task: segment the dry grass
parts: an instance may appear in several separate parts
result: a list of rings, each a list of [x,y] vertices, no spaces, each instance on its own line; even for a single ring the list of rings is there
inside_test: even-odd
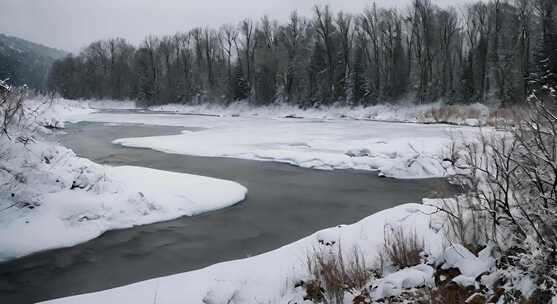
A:
[[[487,125],[497,128],[504,128],[512,124],[517,121],[520,121],[522,116],[526,113],[526,109],[519,107],[512,108],[500,108],[492,111],[491,110],[487,119]]]
[[[476,107],[472,106],[458,105],[445,105],[438,107],[434,107],[425,113],[424,114],[425,118],[434,122],[441,123],[453,123],[461,121],[465,121],[467,119],[480,119],[482,115],[481,111]]]
[[[511,125],[520,120],[529,110],[523,106],[515,105],[509,107],[493,108],[489,108],[489,109],[477,104],[470,105],[446,105],[434,106],[423,112],[418,120],[427,123],[437,123],[460,124],[465,123],[467,119],[476,119],[480,124],[498,128],[502,128]]]
[[[416,232],[409,233],[404,230],[403,227],[396,227],[385,232],[384,254],[391,262],[395,266],[399,268],[411,267],[420,264],[422,260],[421,254],[424,250],[424,246],[423,241],[420,240]]]
[[[322,301],[325,303],[343,303],[345,291],[357,296],[361,293],[374,277],[374,273],[366,268],[365,261],[359,250],[355,247],[352,255],[347,262],[339,245],[338,252],[333,253],[327,252],[315,251],[307,257],[307,264],[308,270],[312,278],[308,283],[305,283],[307,296],[306,298],[313,301]]]
[[[431,293],[431,304],[466,304],[466,300],[470,297],[470,292],[465,289],[457,284],[453,282],[448,284],[441,287],[435,288]]]

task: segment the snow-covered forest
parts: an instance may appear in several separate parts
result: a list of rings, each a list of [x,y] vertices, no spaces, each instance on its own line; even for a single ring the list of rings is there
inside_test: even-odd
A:
[[[120,38],[92,42],[77,55],[60,60],[53,65],[49,80],[49,86],[67,98],[140,100],[147,105],[183,102],[226,103],[237,100],[247,100],[256,105],[285,101],[305,108],[327,104],[362,105],[408,100],[419,103],[442,100],[451,103],[490,102],[508,104],[523,103],[534,76],[548,67],[557,71],[557,55],[554,51],[557,41],[555,2],[551,0],[483,1],[460,7],[438,7],[429,0],[415,0],[404,9],[387,9],[373,4],[358,14],[336,12],[326,6],[315,6],[313,16],[308,18],[293,12],[288,22],[277,22],[265,16],[260,19],[246,19],[236,24],[227,24],[217,28],[197,28],[165,37],[149,36],[137,47]]]

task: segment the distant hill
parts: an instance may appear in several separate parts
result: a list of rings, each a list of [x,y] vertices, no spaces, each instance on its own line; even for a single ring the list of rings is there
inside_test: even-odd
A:
[[[38,89],[42,89],[46,87],[46,82],[49,69],[54,61],[67,55],[64,51],[48,47],[19,38],[0,34],[0,80],[10,79],[7,82],[11,85],[21,85],[26,84],[30,87]]]

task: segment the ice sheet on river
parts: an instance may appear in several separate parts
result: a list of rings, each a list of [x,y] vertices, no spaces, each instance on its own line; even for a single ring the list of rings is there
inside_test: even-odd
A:
[[[363,121],[301,119],[246,118],[242,117],[214,117],[183,115],[155,114],[109,114],[99,113],[85,116],[82,120],[116,123],[135,123],[206,128],[199,131],[185,131],[176,135],[118,139],[114,142],[125,146],[149,148],[163,152],[214,157],[226,157],[283,162],[307,168],[324,169],[349,169],[376,170],[387,176],[399,178],[420,178],[444,176],[445,172],[441,164],[451,140],[451,136],[461,137],[472,132],[477,132],[477,128],[451,126],[447,125],[428,125]]]

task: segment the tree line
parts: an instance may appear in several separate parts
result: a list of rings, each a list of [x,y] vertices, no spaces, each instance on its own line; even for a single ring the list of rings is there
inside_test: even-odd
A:
[[[161,37],[149,36],[137,47],[120,38],[93,42],[79,53],[57,61],[52,66],[48,82],[49,87],[67,98],[134,99],[149,105],[176,102],[202,102],[225,103],[243,99],[257,105],[281,101],[308,107],[337,103],[347,105],[364,105],[408,99],[420,103],[442,99],[452,103],[497,102],[508,104],[523,101],[538,74],[550,75],[557,72],[557,3],[553,0],[495,0],[479,2],[460,7],[438,7],[429,0],[413,0],[406,10],[380,8],[374,2],[359,14],[335,13],[327,6],[316,6],[310,19],[293,12],[287,22],[280,23],[265,16],[259,20],[245,19],[236,25],[228,24],[217,28],[196,28],[186,32]]]

